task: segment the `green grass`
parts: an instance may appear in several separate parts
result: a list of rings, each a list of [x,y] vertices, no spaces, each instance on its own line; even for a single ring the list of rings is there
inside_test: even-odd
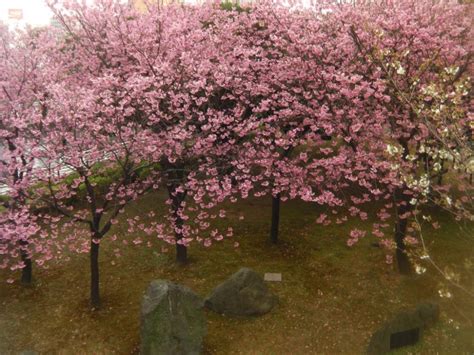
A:
[[[374,240],[368,237],[352,248],[346,246],[346,236],[356,221],[346,225],[322,227],[314,222],[320,212],[315,206],[293,201],[282,205],[280,244],[272,246],[268,241],[270,202],[268,198],[229,204],[227,218],[218,224],[233,226],[236,236],[207,248],[196,245],[189,249],[190,263],[185,266],[175,265],[172,247],[169,253],[159,253],[159,248],[128,246],[122,248],[122,258],[113,257],[113,251],[118,245],[106,238],[101,245],[101,280],[103,308],[97,312],[90,312],[88,305],[88,255],[74,255],[70,262],[51,263],[48,270],[35,269],[36,283],[31,287],[25,288],[18,284],[0,284],[0,354],[32,349],[42,353],[125,354],[136,353],[139,342],[139,309],[143,293],[151,279],[162,278],[185,284],[203,296],[243,265],[261,272],[282,272],[283,282],[268,284],[280,300],[279,305],[266,316],[251,318],[231,318],[207,312],[208,334],[204,345],[206,354],[352,354],[364,352],[371,334],[383,322],[400,309],[428,300],[439,302],[442,310],[441,321],[426,333],[423,343],[396,353],[423,353],[460,354],[474,351],[471,339],[474,303],[473,299],[452,288],[453,298],[448,300],[438,296],[440,277],[431,269],[419,277],[400,277],[391,265],[385,264],[382,250],[371,245]],[[462,265],[473,256],[472,240],[459,233],[457,225],[446,219],[443,229],[428,232],[426,236],[435,259],[442,266],[450,266],[462,271],[460,282],[473,291],[473,272]],[[132,206],[122,219],[137,213],[143,214],[163,204],[163,195],[146,195]],[[137,235],[127,236],[125,224],[119,223],[112,232],[132,240]],[[247,216],[242,222],[237,218],[240,214]],[[240,243],[239,249],[232,246],[236,240]]]

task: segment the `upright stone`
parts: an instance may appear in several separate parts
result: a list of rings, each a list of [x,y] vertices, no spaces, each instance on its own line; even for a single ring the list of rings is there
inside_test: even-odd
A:
[[[203,340],[207,330],[202,299],[187,287],[164,280],[154,280],[150,284],[142,302],[141,317],[141,345],[140,354],[145,355],[161,355],[200,354]]]
[[[254,271],[248,268],[242,268],[228,279],[214,289],[205,302],[206,307],[218,313],[229,315],[245,316],[260,315],[267,313],[275,306],[278,301],[276,296],[271,293],[260,275]]]

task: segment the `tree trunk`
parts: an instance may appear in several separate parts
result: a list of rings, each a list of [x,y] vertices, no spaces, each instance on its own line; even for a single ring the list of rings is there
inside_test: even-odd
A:
[[[408,222],[407,218],[400,218],[400,216],[410,211],[410,206],[407,199],[403,194],[401,190],[395,192],[395,198],[397,205],[397,213],[395,225],[395,233],[394,237],[396,245],[396,258],[399,271],[401,274],[406,275],[410,274],[412,270],[410,262],[408,257],[406,253],[406,248],[405,239],[407,230],[407,226]],[[402,202],[406,202],[404,204],[398,205]]]
[[[397,217],[395,229],[395,240],[397,249],[396,250],[396,258],[399,271],[402,274],[407,275],[411,273],[411,265],[408,257],[406,253],[406,247],[404,239],[405,239],[407,227],[407,219],[401,219]]]
[[[176,261],[181,264],[185,264],[187,261],[187,247],[181,244],[176,244]],[[178,236],[175,237],[178,238]]]
[[[27,252],[22,250],[21,253],[21,258],[23,262],[25,265],[22,269],[21,279],[21,283],[24,285],[30,285],[32,281],[32,261],[29,257],[27,253]]]
[[[100,299],[99,276],[99,244],[92,241],[91,240],[90,261],[91,280],[90,289],[90,299],[91,305],[93,309],[100,309]]]
[[[272,218],[271,222],[270,241],[275,245],[278,241],[279,226],[280,212],[280,194],[279,192],[276,196],[272,196]]]
[[[182,229],[184,224],[183,220],[179,214],[179,211],[186,195],[186,192],[181,192],[175,193],[177,186],[168,186],[168,190],[169,196],[172,201],[172,206],[173,216],[175,223],[175,230],[176,252],[176,261],[181,264],[185,264],[187,261],[187,247],[179,242],[183,237]]]

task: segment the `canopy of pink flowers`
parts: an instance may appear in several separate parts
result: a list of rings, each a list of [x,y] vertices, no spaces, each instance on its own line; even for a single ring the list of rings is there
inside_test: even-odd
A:
[[[323,206],[326,213],[314,217],[319,224],[342,223],[353,217],[366,221],[371,210],[376,221],[366,232],[367,222],[351,232],[347,242],[350,246],[370,232],[391,248],[391,225],[387,221],[402,210],[401,219],[415,215],[421,205],[432,201],[451,211],[458,218],[472,218],[472,152],[473,106],[471,86],[472,32],[470,6],[425,0],[359,4],[326,3],[299,11],[263,2],[245,9],[226,10],[217,5],[152,7],[144,13],[113,0],[99,0],[92,7],[74,0],[51,5],[62,28],[32,29],[15,33],[0,27],[0,142],[2,149],[0,175],[10,197],[5,211],[0,213],[0,267],[22,268],[18,250],[22,247],[39,266],[49,259],[62,257],[64,248],[83,253],[107,235],[129,202],[152,190],[169,188],[169,211],[166,221],[152,213],[145,224],[140,215],[129,220],[130,234],[141,228],[150,237],[188,246],[197,241],[207,246],[232,234],[232,227],[216,230],[211,220],[226,216],[218,204],[250,196],[281,195],[283,200],[297,198]],[[449,170],[455,174],[454,183],[438,181]],[[99,186],[93,177],[111,175],[110,182]],[[137,237],[135,244],[150,243]]]

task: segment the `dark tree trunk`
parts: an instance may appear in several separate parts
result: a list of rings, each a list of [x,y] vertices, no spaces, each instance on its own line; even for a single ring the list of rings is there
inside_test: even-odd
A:
[[[185,198],[186,194],[185,192],[181,192],[175,193],[177,186],[171,185],[173,186],[168,186],[168,190],[169,196],[172,201],[172,206],[173,216],[175,223],[176,256],[176,261],[181,264],[185,264],[187,261],[187,247],[179,242],[183,237],[182,229],[184,224],[184,220],[180,217],[179,212],[181,205]]]
[[[27,252],[23,250],[21,252],[21,258],[25,266],[22,269],[21,279],[21,283],[24,285],[30,285],[32,282],[32,261]]]
[[[410,261],[406,253],[406,248],[405,239],[407,230],[408,218],[400,218],[400,216],[410,211],[410,206],[406,197],[400,190],[395,192],[395,200],[397,204],[397,212],[395,226],[395,233],[394,237],[396,245],[396,259],[398,267],[400,273],[406,275],[410,274],[412,270],[411,266]]]
[[[276,196],[272,196],[272,218],[271,222],[270,241],[275,245],[278,241],[279,226],[280,212],[280,194],[279,192]]]
[[[181,244],[176,244],[176,261],[181,264],[185,264],[187,261],[187,247]],[[175,237],[178,238],[178,237],[179,236]]]
[[[397,217],[395,229],[395,240],[397,249],[396,250],[396,257],[398,268],[400,273],[406,275],[411,273],[411,265],[408,257],[406,253],[406,247],[404,239],[405,239],[407,227],[407,219],[401,219]]]
[[[90,300],[92,308],[96,309],[100,309],[100,290],[99,285],[100,287],[99,276],[99,244],[92,241],[91,240],[90,261],[91,280],[90,289]]]

